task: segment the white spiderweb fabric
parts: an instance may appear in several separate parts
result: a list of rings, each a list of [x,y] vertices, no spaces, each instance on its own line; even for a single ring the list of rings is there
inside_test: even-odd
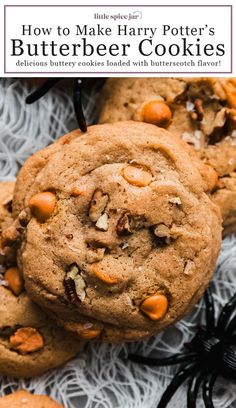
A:
[[[203,301],[195,307],[193,312],[174,327],[155,337],[144,342],[116,346],[89,344],[82,354],[62,368],[50,372],[38,378],[27,381],[18,381],[0,377],[0,396],[14,389],[24,388],[39,394],[48,394],[63,404],[67,408],[155,408],[165,388],[179,367],[150,368],[126,362],[121,357],[132,351],[148,356],[157,356],[175,353],[184,347],[184,343],[190,339],[197,325],[203,317]],[[29,91],[27,84],[13,79],[0,79],[0,180],[13,180],[19,168],[28,156],[51,142],[76,126],[71,96],[61,89],[54,89],[38,102],[26,107],[24,100]],[[222,306],[236,290],[236,236],[231,236],[224,240],[221,253],[212,284],[217,316]],[[215,407],[219,408],[236,407],[236,385],[220,378],[215,386],[214,399]],[[186,407],[186,397],[187,385],[180,388],[169,405],[170,408]],[[96,93],[85,97],[85,114],[90,123],[94,120],[93,114],[96,103]],[[199,393],[198,407],[204,407],[200,393]]]

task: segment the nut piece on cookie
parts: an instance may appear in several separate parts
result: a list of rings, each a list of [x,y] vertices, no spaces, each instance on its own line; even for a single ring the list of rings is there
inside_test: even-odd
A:
[[[50,192],[42,192],[36,194],[30,198],[28,205],[34,215],[38,221],[43,222],[50,218],[55,208],[56,202],[56,195]]]
[[[68,298],[73,302],[81,301],[82,302],[84,301],[86,294],[85,290],[86,286],[86,284],[83,278],[80,273],[81,273],[80,269],[79,268],[76,264],[72,264],[69,268],[64,279],[64,284]]]
[[[95,225],[99,230],[103,231],[107,231],[109,227],[109,218],[107,213],[105,213],[101,215],[98,219]]]
[[[97,222],[103,213],[107,205],[109,199],[108,194],[103,193],[101,190],[97,189],[96,189],[92,197],[92,199],[89,210],[89,218],[90,218],[92,222]]]
[[[86,259],[88,263],[92,263],[101,261],[103,259],[106,249],[107,248],[93,248],[91,247],[87,249]]]
[[[116,231],[118,235],[126,235],[131,233],[131,230],[129,217],[127,212],[125,212],[119,219],[116,226]]]
[[[163,238],[166,244],[170,244],[171,238],[171,232],[169,228],[164,224],[157,224],[153,229],[153,231],[156,237],[161,238]]]

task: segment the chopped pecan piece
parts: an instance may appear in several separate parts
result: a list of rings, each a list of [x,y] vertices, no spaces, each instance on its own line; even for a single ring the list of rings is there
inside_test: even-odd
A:
[[[76,264],[72,264],[74,265],[71,265],[64,279],[64,284],[66,291],[66,293],[69,299],[72,303],[75,303],[79,301],[83,302],[85,298],[86,294],[85,289],[86,285],[84,280],[82,276],[80,274],[81,272],[79,268]]]
[[[197,119],[198,121],[202,121],[203,119],[204,113],[202,100],[199,98],[198,97],[195,101],[195,107],[197,115]]]
[[[118,235],[123,235],[130,234],[131,232],[130,223],[128,213],[124,213],[119,219],[116,226],[116,231]]]
[[[168,201],[172,204],[181,205],[182,203],[180,197],[170,197]]]
[[[103,213],[105,210],[108,203],[109,198],[108,194],[104,194],[101,190],[97,189],[96,189],[93,195],[89,210],[89,217],[92,222],[96,222]]]
[[[107,231],[109,226],[109,219],[107,213],[105,213],[101,215],[98,219],[95,225],[98,229],[103,231]]]
[[[158,244],[162,246],[166,244],[170,244],[171,240],[171,236],[170,229],[164,224],[159,224],[153,227],[153,232],[155,236],[156,236],[158,240]]]
[[[100,261],[103,259],[106,248],[89,248],[87,252],[86,258],[88,263],[92,263]]]

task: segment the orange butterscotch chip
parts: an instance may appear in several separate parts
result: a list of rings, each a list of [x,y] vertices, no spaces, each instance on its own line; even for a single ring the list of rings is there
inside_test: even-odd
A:
[[[71,192],[71,195],[74,197],[82,196],[86,196],[87,194],[87,190],[86,192],[85,188],[74,187]]]
[[[78,332],[81,337],[85,340],[91,340],[97,337],[101,334],[101,329],[91,328],[87,328],[89,329],[83,329]]]
[[[29,327],[25,327],[18,329],[10,338],[10,344],[11,348],[21,353],[21,354],[25,354],[35,352],[43,348],[44,346],[44,340],[42,336],[36,329]]]
[[[31,197],[28,204],[31,211],[38,221],[43,222],[47,220],[52,214],[54,210],[56,203],[56,195],[51,192],[40,192]]]
[[[162,294],[156,294],[147,298],[141,303],[140,308],[144,314],[145,313],[150,319],[155,320],[159,320],[163,318],[167,311],[168,307],[168,301],[166,296]]]
[[[153,124],[160,127],[166,127],[169,123],[172,117],[172,113],[169,107],[164,101],[160,100],[156,99],[158,100],[153,100],[146,103],[144,105],[142,109],[142,120],[147,123]]]
[[[215,189],[218,182],[218,175],[214,169],[211,165],[205,165],[205,177],[207,178],[208,186],[209,191],[211,191]]]
[[[123,169],[122,174],[122,175],[126,181],[130,184],[140,187],[142,187],[146,186],[150,184],[152,180],[152,174],[143,168],[138,166],[130,165],[129,165]]]
[[[116,277],[112,277],[103,272],[100,267],[99,263],[95,263],[91,265],[91,270],[98,279],[105,283],[109,285],[113,285],[113,284],[117,283],[118,279]]]
[[[4,277],[8,284],[9,289],[13,292],[14,295],[18,296],[23,292],[24,288],[24,282],[22,274],[21,274],[19,269],[16,267],[11,267],[6,270]]]

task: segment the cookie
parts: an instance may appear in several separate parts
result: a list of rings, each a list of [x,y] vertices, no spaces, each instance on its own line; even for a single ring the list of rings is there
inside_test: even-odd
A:
[[[112,78],[107,81],[101,97],[100,123],[131,119],[150,123],[166,128],[171,132],[178,135],[195,149],[202,161],[212,167],[217,173],[219,179],[217,185],[212,194],[213,201],[220,206],[223,218],[224,235],[236,231],[236,78]]]
[[[57,327],[55,323],[49,319],[39,307],[31,301],[24,289],[24,282],[22,274],[15,264],[11,265],[7,264],[6,260],[3,253],[0,258],[0,374],[21,378],[22,377],[32,377],[41,374],[66,362],[77,354],[78,351],[82,349],[82,343],[78,342],[72,335]],[[3,226],[6,219],[10,220],[11,214],[6,207],[12,199],[12,195],[14,183],[2,183],[0,185],[0,198],[2,202],[0,205],[0,217]]]
[[[14,231],[4,231],[4,245],[12,245],[15,239],[18,243],[18,265],[23,270],[27,290],[31,297],[67,329],[76,332],[79,338],[116,342],[136,340],[153,335],[178,320],[189,311],[202,295],[212,275],[221,242],[221,219],[218,207],[213,204],[204,190],[205,184],[197,166],[198,159],[191,155],[187,144],[165,130],[149,124],[131,122],[91,126],[86,134],[75,131],[29,158],[18,175],[13,203]]]
[[[60,404],[56,402],[49,397],[45,395],[34,395],[24,390],[20,390],[1,398],[0,399],[0,408],[55,408],[62,408],[64,407]]]

